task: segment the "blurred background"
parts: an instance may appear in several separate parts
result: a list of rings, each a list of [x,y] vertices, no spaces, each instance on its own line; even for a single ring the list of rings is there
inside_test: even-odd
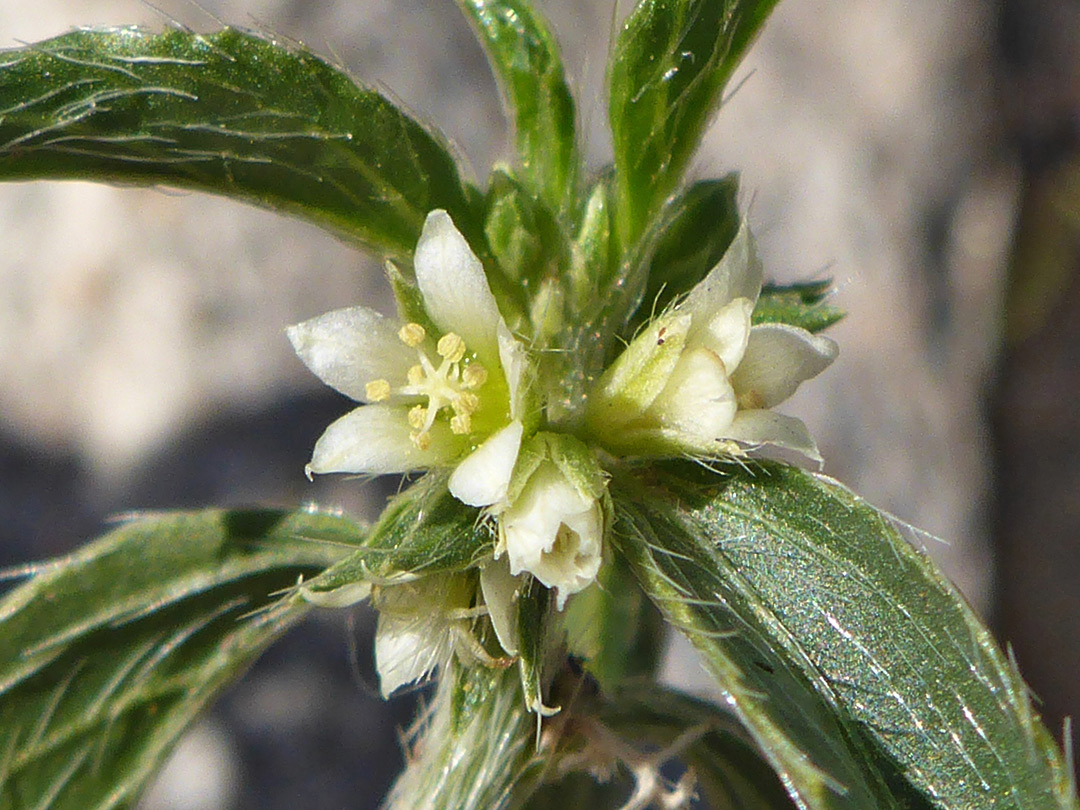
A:
[[[1080,323],[1080,65],[1080,3],[1076,0],[783,0],[742,69],[696,163],[699,177],[741,170],[743,197],[773,280],[833,277],[847,318],[833,329],[842,357],[784,409],[805,419],[822,446],[827,472],[911,526],[910,540],[934,556],[1017,657],[1053,733],[1080,710]],[[393,486],[303,477],[303,465],[322,428],[350,406],[305,371],[284,339],[283,326],[351,303],[389,305],[377,263],[308,225],[196,193],[37,183],[0,186],[0,566],[61,554],[102,531],[110,515],[135,508],[316,502],[372,518]],[[415,696],[378,701],[370,657],[371,615],[323,613],[288,635],[188,738],[143,804],[143,810],[228,810],[375,806],[401,761],[396,730],[408,721]],[[227,23],[300,40],[439,126],[483,179],[491,162],[511,156],[506,127],[488,68],[456,6],[448,0],[163,0],[9,0],[0,6],[0,47],[16,47],[78,26],[137,23],[159,28],[174,20],[207,32]],[[609,0],[540,0],[555,23],[576,90],[590,160],[598,167],[609,158],[602,84],[613,14]],[[665,677],[692,690],[708,683],[686,649],[672,645]]]

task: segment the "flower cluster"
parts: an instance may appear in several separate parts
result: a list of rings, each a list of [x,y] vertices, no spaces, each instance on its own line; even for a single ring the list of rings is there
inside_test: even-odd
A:
[[[517,653],[516,601],[525,575],[555,590],[557,608],[598,579],[611,514],[598,449],[614,456],[686,456],[711,459],[741,455],[749,448],[770,444],[820,460],[817,448],[802,422],[770,410],[836,358],[834,342],[782,323],[752,325],[752,313],[762,285],[762,270],[749,231],[743,226],[720,263],[678,303],[647,324],[596,382],[583,403],[583,428],[575,437],[545,424],[543,396],[535,390],[538,361],[506,324],[481,263],[445,211],[429,213],[414,253],[415,296],[399,296],[399,322],[361,306],[331,312],[287,329],[299,358],[324,382],[362,404],[328,427],[316,444],[307,473],[384,474],[450,467],[449,492],[465,505],[482,509],[497,525],[493,556],[481,569],[482,612],[488,614],[505,653]],[[467,628],[477,611],[456,574],[425,578],[426,589],[410,584],[380,588],[372,595],[381,610],[375,650],[385,693],[423,676],[452,651],[472,661],[487,657]]]
[[[587,422],[597,441],[616,453],[638,455],[688,455],[707,458],[742,454],[744,446],[772,445],[821,461],[817,446],[802,421],[770,410],[791,396],[801,383],[821,373],[837,356],[836,342],[798,327],[773,323],[752,325],[752,314],[762,286],[762,267],[748,228],[743,224],[721,261],[676,305],[650,322],[603,374],[588,401]]]

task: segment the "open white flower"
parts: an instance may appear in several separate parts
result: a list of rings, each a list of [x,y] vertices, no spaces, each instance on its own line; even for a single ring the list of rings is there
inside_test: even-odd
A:
[[[679,304],[650,322],[605,372],[591,393],[586,418],[590,431],[599,442],[615,452],[636,455],[664,455],[687,454],[708,457],[738,454],[743,446],[775,445],[821,461],[817,446],[801,420],[769,410],[792,395],[800,384],[822,372],[837,356],[837,345],[831,340],[785,324],[751,325],[751,316],[762,285],[762,269],[751,234],[744,224],[717,266]]]
[[[481,264],[445,211],[435,210],[428,215],[414,254],[415,277],[428,322],[395,322],[363,306],[337,310],[288,328],[287,334],[301,360],[326,384],[364,404],[331,424],[316,443],[307,473],[398,473],[459,463],[450,479],[450,491],[465,504],[485,507],[503,500],[523,436],[522,405],[526,359],[523,346],[510,333],[500,313]]]
[[[529,572],[547,587],[557,589],[557,607],[561,610],[569,596],[582,590],[595,580],[602,562],[604,530],[603,494],[605,490],[603,476],[591,451],[573,437],[556,434],[537,434],[523,453],[523,462],[518,468],[509,505],[499,516],[499,539],[494,556],[508,555],[510,575]]]

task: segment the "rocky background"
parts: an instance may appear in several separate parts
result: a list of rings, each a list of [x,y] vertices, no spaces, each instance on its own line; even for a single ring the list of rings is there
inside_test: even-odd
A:
[[[1080,707],[1080,379],[1080,334],[1076,326],[1080,246],[1080,7],[1075,0],[878,0],[784,0],[749,57],[696,163],[701,176],[741,170],[745,205],[775,280],[833,277],[848,317],[832,331],[843,351],[834,368],[787,404],[819,437],[829,473],[914,527],[909,537],[937,558],[975,606],[1013,643],[1054,730]],[[390,490],[380,484],[304,479],[301,469],[321,429],[349,406],[306,372],[282,335],[284,325],[354,302],[387,302],[377,263],[302,223],[202,195],[86,184],[0,184],[0,566],[60,554],[101,531],[109,515],[136,508],[315,501],[372,517]],[[371,615],[323,614],[287,636],[189,737],[144,803],[144,810],[373,807],[401,761],[395,730],[408,721],[415,696],[378,701],[370,659]],[[0,5],[0,48],[41,39],[78,25],[182,23],[204,31],[229,23],[299,39],[436,123],[481,175],[510,149],[492,79],[467,26],[450,0],[171,0],[152,6],[131,0],[10,0]],[[599,166],[608,156],[602,81],[613,15],[608,1],[547,0],[579,97],[589,156]],[[675,644],[665,667],[668,679],[697,690],[707,682],[690,655]]]

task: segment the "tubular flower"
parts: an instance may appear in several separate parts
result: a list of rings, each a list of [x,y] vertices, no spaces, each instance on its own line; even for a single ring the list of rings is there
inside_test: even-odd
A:
[[[744,224],[717,266],[676,305],[650,322],[597,381],[587,403],[586,424],[596,441],[616,453],[631,455],[690,455],[710,458],[743,453],[743,446],[771,445],[792,450],[818,462],[822,457],[802,421],[769,410],[792,395],[799,385],[823,371],[837,356],[837,345],[831,340],[785,324],[751,324],[751,316],[762,286],[762,269],[751,234]]]
[[[398,323],[362,306],[338,310],[288,328],[287,335],[300,358],[323,382],[363,404],[331,424],[316,443],[307,473],[397,473],[457,464],[448,486],[457,499],[471,506],[489,506],[504,500],[523,435],[522,415],[526,359],[523,345],[511,335],[498,309],[481,264],[445,211],[435,210],[428,215],[414,254],[416,280],[425,317]]]
[[[602,562],[605,519],[603,500],[606,483],[593,454],[585,445],[568,435],[541,433],[534,437],[524,450],[512,483],[509,505],[499,516],[499,538],[495,553],[496,560],[506,553],[511,576],[527,571],[549,588],[557,588],[557,607],[561,610],[569,596],[584,589],[595,580]]]

